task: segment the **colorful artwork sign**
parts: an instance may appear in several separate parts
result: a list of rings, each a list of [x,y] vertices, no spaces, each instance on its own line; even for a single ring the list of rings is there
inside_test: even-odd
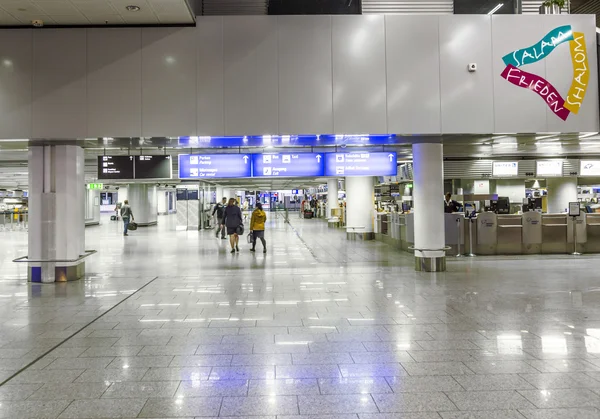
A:
[[[512,84],[534,92],[540,96],[555,115],[565,121],[571,113],[577,114],[581,108],[589,82],[589,68],[584,34],[579,32],[573,32],[571,25],[565,25],[553,29],[537,43],[529,47],[517,50],[502,57],[503,61],[506,67],[500,75]],[[519,67],[537,62],[545,58],[558,46],[566,42],[569,42],[574,73],[571,87],[565,99],[550,82],[537,75],[524,71]]]

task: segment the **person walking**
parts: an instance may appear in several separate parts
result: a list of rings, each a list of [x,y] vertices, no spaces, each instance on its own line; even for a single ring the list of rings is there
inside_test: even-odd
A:
[[[134,221],[134,217],[130,206],[128,200],[125,200],[123,205],[122,205],[120,210],[120,214],[123,220],[124,226],[124,236],[128,236],[128,228],[130,221]]]
[[[231,253],[239,252],[239,234],[243,234],[243,222],[242,213],[234,198],[230,198],[224,212],[224,218],[223,222],[227,230],[227,233],[230,237]]]
[[[214,216],[216,212],[217,220],[217,228],[216,235],[217,239],[221,233],[221,239],[226,240],[226,232],[225,227],[223,222],[225,213],[225,210],[227,202],[227,198],[223,197],[221,202],[219,202],[216,204],[212,214]]]
[[[257,203],[256,208],[253,212],[251,218],[250,229],[252,233],[252,247],[250,250],[251,252],[255,252],[255,250],[257,239],[261,240],[263,247],[263,253],[267,253],[266,246],[266,241],[264,237],[265,223],[267,219],[266,213],[263,210],[261,203]]]

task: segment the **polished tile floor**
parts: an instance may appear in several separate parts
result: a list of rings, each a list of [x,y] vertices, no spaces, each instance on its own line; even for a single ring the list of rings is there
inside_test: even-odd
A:
[[[226,242],[215,238],[212,231],[191,232],[175,231],[174,216],[159,217],[159,225],[121,237],[119,224],[108,221],[86,230],[87,247],[100,251],[87,262],[88,278],[73,284],[27,285],[25,267],[9,261],[26,253],[26,236],[20,232],[0,232],[0,399],[0,418],[165,418],[220,417],[264,419],[317,419],[600,418],[600,257],[505,257],[452,260],[447,273],[416,274],[410,257],[378,242],[348,242],[341,231],[327,229],[323,221],[292,218],[289,225],[273,215],[267,227],[268,253],[251,254],[245,242],[239,254],[229,255]]]

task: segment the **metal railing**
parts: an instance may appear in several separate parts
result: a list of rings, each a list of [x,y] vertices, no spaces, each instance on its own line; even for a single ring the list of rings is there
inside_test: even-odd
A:
[[[98,252],[95,250],[85,250],[85,253],[77,258],[73,259],[65,259],[31,260],[30,261],[29,256],[23,256],[15,259],[11,262],[20,263],[72,263],[77,262]]]

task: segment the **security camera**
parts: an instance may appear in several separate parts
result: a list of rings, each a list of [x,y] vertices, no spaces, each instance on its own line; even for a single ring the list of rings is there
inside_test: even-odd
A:
[[[119,189],[118,185],[115,189],[118,190],[119,190]]]
[[[475,63],[469,63],[468,66],[468,71],[471,72],[476,72],[477,70],[477,64]]]
[[[32,20],[32,22],[31,22],[34,27],[43,27],[44,25],[44,24],[43,20],[35,19],[37,20]]]

